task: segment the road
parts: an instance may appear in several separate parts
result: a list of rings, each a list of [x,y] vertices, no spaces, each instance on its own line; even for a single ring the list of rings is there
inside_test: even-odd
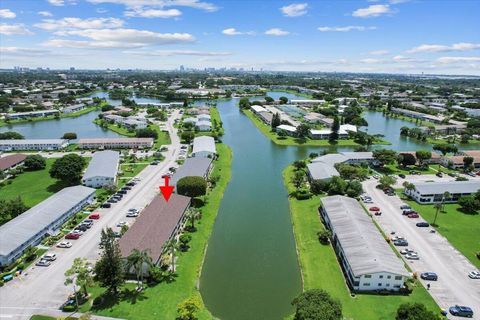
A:
[[[409,243],[409,248],[418,252],[420,260],[405,260],[414,272],[420,273],[429,271],[437,273],[439,281],[427,281],[421,280],[426,288],[427,283],[431,284],[430,293],[440,307],[444,310],[456,304],[469,306],[473,309],[476,319],[480,319],[480,280],[472,280],[467,276],[468,272],[477,269],[471,263],[442,236],[438,233],[430,233],[431,228],[418,228],[415,224],[423,219],[411,219],[401,214],[400,206],[404,203],[398,196],[387,196],[382,190],[375,188],[379,181],[372,179],[363,182],[364,192],[372,197],[373,203],[366,207],[379,206],[382,212],[382,216],[374,216],[374,218],[387,235],[394,231],[396,235],[405,237]],[[437,177],[432,175],[428,177],[415,176],[406,178],[409,182],[427,180],[446,181],[451,179]],[[449,314],[449,318],[455,318]]]
[[[120,202],[113,204],[112,208],[96,210],[101,216],[88,231],[77,240],[71,240],[73,246],[69,249],[52,248],[49,252],[57,253],[57,259],[47,268],[34,266],[27,269],[24,274],[8,283],[0,289],[0,318],[5,317],[11,319],[28,319],[30,315],[41,313],[51,313],[59,307],[73,291],[73,287],[64,285],[65,278],[64,273],[72,264],[74,259],[78,257],[84,257],[92,261],[97,259],[100,252],[98,247],[101,230],[107,227],[115,227],[119,221],[129,221],[130,226],[135,219],[126,218],[125,215],[129,208],[136,208],[140,210],[150,203],[153,198],[158,194],[158,187],[163,182],[162,175],[168,171],[169,167],[177,166],[175,160],[179,157],[180,147],[180,141],[177,134],[177,130],[173,126],[174,120],[181,116],[177,109],[169,119],[167,126],[172,142],[164,160],[159,165],[146,167],[137,177],[142,180],[128,192]]]

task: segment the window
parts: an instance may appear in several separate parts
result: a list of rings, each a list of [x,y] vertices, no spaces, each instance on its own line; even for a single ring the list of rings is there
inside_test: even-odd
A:
[[[379,288],[381,285],[382,287],[382,283],[378,283]]]
[[[394,285],[394,288],[400,288],[400,285]]]
[[[391,276],[389,275],[388,274],[387,279],[391,279]]]
[[[401,280],[402,278],[402,276],[395,276],[395,280]]]
[[[371,275],[365,275],[364,278],[371,278]]]
[[[383,275],[380,275],[379,278],[382,279],[383,277]]]
[[[387,282],[386,287],[389,287],[391,285],[388,283]]]
[[[363,286],[370,286],[370,283],[363,283]]]

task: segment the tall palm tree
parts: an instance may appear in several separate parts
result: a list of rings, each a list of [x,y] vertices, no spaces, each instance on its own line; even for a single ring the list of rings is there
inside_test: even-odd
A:
[[[436,224],[436,222],[439,210],[442,208],[442,203],[436,203],[435,202],[434,207],[436,210],[434,220],[432,224],[433,225],[435,226]]]
[[[170,253],[171,259],[171,269],[174,274],[175,272],[175,258],[176,252],[179,248],[179,246],[176,239],[171,239],[167,241],[165,245],[165,249]]]
[[[152,264],[152,260],[147,250],[141,251],[137,249],[134,249],[127,258],[126,268],[129,270],[133,268],[137,277],[138,287],[141,288],[143,283],[143,269],[144,265],[151,266]]]
[[[189,208],[186,213],[186,219],[190,221],[192,231],[193,230],[195,229],[195,220],[197,220],[200,218],[200,214],[198,210],[191,208]]]
[[[451,194],[447,191],[443,193],[442,200],[442,204],[441,202],[442,207],[441,210],[444,211],[444,207],[445,201],[446,199],[450,199],[451,198]]]

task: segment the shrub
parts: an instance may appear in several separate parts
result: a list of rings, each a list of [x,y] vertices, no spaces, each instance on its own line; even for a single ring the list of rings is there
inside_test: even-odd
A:
[[[303,188],[296,191],[295,196],[297,200],[304,200],[308,199],[312,197],[312,193],[307,189]]]

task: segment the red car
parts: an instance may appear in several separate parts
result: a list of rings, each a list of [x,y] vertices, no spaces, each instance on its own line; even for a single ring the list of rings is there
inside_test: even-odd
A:
[[[65,238],[66,239],[72,240],[76,240],[79,239],[80,235],[75,233],[70,233],[66,235]]]
[[[419,215],[416,213],[410,213],[412,214],[408,214],[408,218],[419,218]]]
[[[373,207],[369,208],[369,211],[380,211],[380,208],[376,207]]]
[[[98,213],[92,213],[94,214],[90,214],[89,217],[91,219],[100,219],[100,214]]]

